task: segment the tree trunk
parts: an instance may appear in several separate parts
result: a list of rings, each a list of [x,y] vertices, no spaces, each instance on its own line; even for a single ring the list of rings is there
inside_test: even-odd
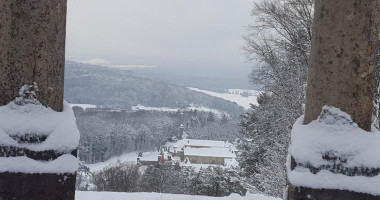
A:
[[[0,100],[0,106],[6,104],[15,99],[18,94],[20,88],[25,84],[37,83],[39,88],[37,95],[39,101],[44,105],[50,107],[54,110],[62,112],[63,106],[64,67],[65,55],[66,12],[66,0],[1,0],[0,3]]]
[[[356,123],[363,129],[369,131],[371,127],[371,121],[373,105],[375,69],[377,64],[378,24],[379,4],[377,0],[368,0],[364,1],[358,0],[316,0],[313,26],[312,45],[307,89],[305,117],[304,123],[307,124],[318,117],[324,105],[334,106],[349,114]]]
[[[377,64],[379,12],[379,0],[315,0],[315,9],[313,25],[310,64],[308,74],[308,78],[304,124],[307,124],[318,118],[324,105],[333,106],[339,108],[350,115],[353,121],[357,123],[359,127],[367,131],[371,131],[371,122],[373,106],[375,69]],[[309,199],[320,200],[369,200],[380,199],[380,197],[361,193],[340,190],[324,189],[316,189],[289,185],[288,199],[293,200]],[[293,160],[291,167],[292,170],[298,164]]]

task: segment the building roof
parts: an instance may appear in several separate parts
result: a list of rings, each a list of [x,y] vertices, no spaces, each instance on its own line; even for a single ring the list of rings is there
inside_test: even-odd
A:
[[[209,140],[205,140],[187,139],[182,139],[175,142],[167,142],[164,146],[168,147],[169,148],[177,148],[178,151],[186,146],[203,147],[209,147],[228,148],[233,147],[233,144],[229,142],[221,141]]]
[[[158,161],[159,152],[144,152],[142,155],[143,156],[138,158],[140,158],[140,161]]]
[[[189,139],[185,139],[184,141],[184,145],[187,146],[196,146],[213,147],[222,147],[222,148],[226,147],[226,142],[222,141],[206,140],[201,140]]]
[[[216,147],[208,148],[195,148],[187,147],[184,149],[184,153],[185,157],[188,156],[196,156],[211,157],[230,158],[236,157],[235,156],[235,154],[231,152],[229,148],[220,148]]]

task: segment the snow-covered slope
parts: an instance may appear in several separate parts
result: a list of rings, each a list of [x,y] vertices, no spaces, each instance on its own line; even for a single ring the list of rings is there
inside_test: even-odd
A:
[[[123,155],[113,157],[104,162],[95,163],[93,164],[89,164],[88,166],[92,172],[101,170],[108,166],[115,165],[118,163],[131,163],[135,164],[137,163],[138,153],[136,152],[130,152],[132,153],[121,154]],[[158,153],[156,152],[144,152],[143,155],[143,157],[147,159],[147,158],[152,159],[157,159]]]
[[[115,109],[130,110],[131,106],[135,106],[139,104],[146,106],[153,107],[182,108],[188,107],[191,104],[199,105],[229,113],[232,116],[238,116],[244,112],[241,107],[228,101],[208,95],[190,90],[184,87],[164,82],[136,76],[136,74],[128,70],[123,70],[90,65],[67,61],[65,71],[65,89],[64,94],[67,101],[71,103],[83,103],[96,105],[100,107]]]
[[[249,109],[251,104],[257,105],[257,97],[259,93],[259,91],[258,91],[255,93],[251,90],[250,91],[250,95],[251,95],[253,96],[244,97],[246,96],[242,96],[237,92],[242,92],[242,91],[235,89],[229,91],[229,93],[221,93],[204,90],[203,90],[196,88],[188,88],[188,89],[206,94],[223,99],[227,100],[228,101],[233,102],[246,109]],[[253,94],[255,94],[256,95],[252,95]]]
[[[76,191],[76,200],[280,200],[282,199],[267,196],[259,194],[247,194],[244,198],[237,194],[232,194],[227,197],[218,197],[196,196],[176,194],[151,193],[138,193],[104,192],[90,192]]]

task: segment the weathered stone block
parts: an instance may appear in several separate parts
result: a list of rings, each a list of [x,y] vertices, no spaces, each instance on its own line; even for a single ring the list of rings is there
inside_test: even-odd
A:
[[[76,174],[36,174],[14,173],[0,173],[0,200],[74,200],[75,196],[75,188]]]

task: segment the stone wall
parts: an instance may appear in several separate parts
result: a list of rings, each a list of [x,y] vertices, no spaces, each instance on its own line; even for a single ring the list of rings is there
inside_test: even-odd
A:
[[[184,156],[189,158],[191,163],[194,164],[211,164],[220,165],[224,165],[224,162],[225,158],[217,157],[200,156],[192,156],[186,155],[188,156]]]

